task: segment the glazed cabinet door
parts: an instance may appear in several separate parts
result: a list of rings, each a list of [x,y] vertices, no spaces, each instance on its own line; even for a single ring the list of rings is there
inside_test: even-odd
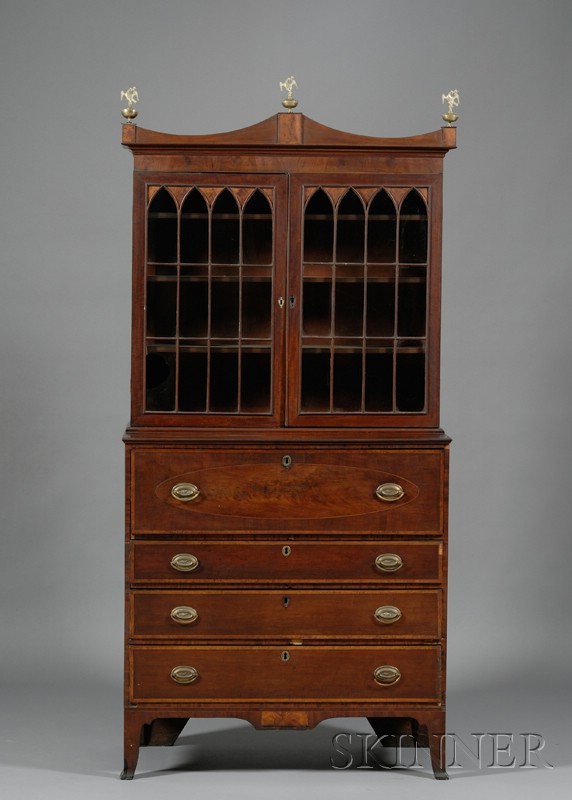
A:
[[[440,249],[437,233],[441,218],[440,193],[435,176],[404,182],[403,178],[376,176],[374,184],[362,176],[348,176],[348,181],[324,182],[324,176],[294,176],[291,189],[292,225],[289,338],[290,392],[288,410],[290,424],[318,426],[425,426],[437,423],[437,391],[438,305]]]
[[[134,284],[143,301],[134,303],[133,382],[133,419],[148,424],[225,426],[241,424],[276,425],[283,419],[283,363],[286,268],[287,175],[261,175],[147,174],[144,179],[135,177],[136,218],[135,225]]]

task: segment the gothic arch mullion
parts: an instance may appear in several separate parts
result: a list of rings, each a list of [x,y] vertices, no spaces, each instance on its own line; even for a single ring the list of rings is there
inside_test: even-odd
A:
[[[368,266],[369,255],[368,240],[369,212],[372,199],[376,193],[372,191],[368,198],[364,211],[364,243],[363,302],[362,327],[362,374],[361,403],[360,407],[361,413],[365,413],[366,407],[366,384],[367,376],[366,372],[367,356],[367,324],[368,280],[369,275]]]
[[[332,269],[331,292],[331,318],[330,341],[330,381],[329,412],[333,414],[334,408],[334,391],[335,369],[335,362],[336,320],[336,290],[338,235],[338,206],[333,204],[333,256]]]
[[[179,202],[180,198],[175,196],[176,207],[177,211],[177,219],[176,234],[177,238],[176,249],[176,310],[175,339],[175,399],[174,397],[175,412],[179,412],[180,373],[180,311],[181,283],[180,279],[181,273],[181,219],[182,203]]]
[[[392,384],[392,413],[398,412],[397,403],[397,345],[399,305],[400,254],[401,224],[401,203],[396,210],[396,231],[394,281],[394,308],[393,331]]]
[[[207,257],[207,338],[206,381],[206,411],[210,413],[211,383],[211,356],[212,350],[211,346],[212,328],[212,211],[214,202],[218,193],[213,197],[211,192],[203,192],[207,202],[208,226]]]
[[[244,261],[243,244],[243,236],[244,208],[248,199],[252,196],[253,192],[252,190],[246,198],[240,203],[240,196],[236,189],[232,189],[233,194],[237,200],[239,216],[239,234],[238,253],[239,257],[238,272],[238,309],[237,352],[237,413],[241,413],[242,381],[242,334],[243,326],[242,322],[243,300],[243,265]]]

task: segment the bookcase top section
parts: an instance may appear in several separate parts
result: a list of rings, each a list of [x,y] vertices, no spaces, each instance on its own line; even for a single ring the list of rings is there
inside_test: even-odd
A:
[[[447,151],[456,147],[456,127],[444,127],[432,132],[409,137],[388,138],[366,136],[340,131],[321,124],[299,113],[285,113],[277,114],[257,124],[237,130],[223,133],[204,135],[176,135],[149,130],[127,122],[122,127],[122,143],[134,152],[141,152],[160,149],[187,150],[216,147],[227,148],[282,148],[287,147],[322,148],[341,148],[385,151],[418,152],[443,157]]]

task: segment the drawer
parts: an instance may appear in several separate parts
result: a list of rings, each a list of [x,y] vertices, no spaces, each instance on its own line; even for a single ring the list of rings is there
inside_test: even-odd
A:
[[[241,646],[211,647],[174,647],[166,648],[137,646],[130,648],[130,701],[134,703],[173,702],[179,704],[201,702],[223,703],[242,702],[276,701],[291,702],[335,701],[353,703],[357,701],[393,702],[437,702],[441,692],[441,649],[437,646],[379,647],[338,646],[248,647]]]
[[[445,450],[324,450],[237,450],[153,449],[135,448],[132,452],[131,535],[220,531],[234,532],[299,531],[341,531],[345,532],[384,531],[411,533],[438,533],[443,530],[446,474]]]
[[[132,595],[130,627],[133,637],[206,638],[257,638],[272,639],[291,638],[296,641],[311,638],[339,638],[345,640],[378,637],[433,639],[440,637],[441,623],[441,594],[440,590],[408,591],[389,590],[384,592],[302,591],[197,591],[193,592],[135,591]]]
[[[178,541],[163,543],[140,541],[128,545],[128,561],[131,583],[136,585],[141,583],[201,585],[210,582],[244,585],[255,583],[314,584],[337,582],[347,583],[364,581],[380,584],[439,582],[442,578],[443,544],[439,542],[419,542],[382,540],[368,543],[344,542],[335,543],[323,542],[208,542]]]

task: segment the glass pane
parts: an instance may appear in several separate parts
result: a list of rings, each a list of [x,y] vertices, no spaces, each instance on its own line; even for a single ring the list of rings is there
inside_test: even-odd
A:
[[[208,285],[206,281],[181,281],[180,288],[180,337],[206,337],[208,333]]]
[[[313,194],[306,207],[304,219],[304,252],[303,261],[308,262],[333,262],[333,241],[334,237],[333,208],[330,200],[324,190],[320,189]]]
[[[271,401],[271,360],[269,351],[263,353],[243,351],[241,362],[241,412],[262,413],[270,411]]]
[[[425,268],[404,268],[399,269],[398,327],[398,335],[419,337],[426,335],[426,273]]]
[[[368,214],[367,239],[367,256],[368,262],[389,263],[395,262],[396,256],[396,211],[393,201],[384,189],[376,194],[369,207]]]
[[[272,287],[270,281],[259,281],[251,282],[247,281],[243,283],[242,293],[242,336],[246,338],[254,338],[271,339],[271,325],[272,299],[271,295]]]
[[[238,204],[230,191],[225,188],[217,198],[212,208],[212,232],[211,259],[212,263],[225,264],[239,264],[239,247],[240,225]]]
[[[146,410],[151,411],[174,411],[175,399],[175,354],[171,352],[164,353],[148,353],[146,357]]]
[[[199,353],[181,353],[179,360],[179,388],[178,397],[179,411],[194,412],[206,411],[207,364],[207,353],[201,352]]]
[[[347,353],[335,352],[334,357],[334,377],[333,410],[337,412],[359,412],[361,408],[362,378],[362,353]]]
[[[368,337],[390,336],[394,336],[395,318],[395,282],[377,282],[369,281],[367,288],[367,317],[366,332]]]
[[[331,331],[331,315],[332,311],[331,298],[332,286],[331,282],[311,282],[305,281],[303,288],[303,316],[302,323],[303,333],[307,335],[317,335],[321,336],[330,335]]]
[[[393,408],[393,352],[366,352],[365,408],[366,412],[391,412]]]
[[[206,264],[208,260],[208,210],[206,201],[199,190],[195,188],[187,195],[182,207],[180,230],[181,263],[199,263]]]
[[[424,410],[425,402],[425,353],[398,352],[396,358],[396,402],[398,411],[407,412],[420,412]]]
[[[302,411],[311,412],[322,411],[330,411],[330,351],[320,352],[313,352],[305,350],[302,354],[302,372],[301,405]]]
[[[166,189],[162,188],[157,192],[149,205],[147,225],[147,262],[177,262],[177,209],[174,199]]]
[[[210,365],[210,410],[214,412],[236,412],[238,405],[238,352],[222,352],[212,351]]]
[[[243,222],[243,263],[263,265],[272,263],[273,247],[272,213],[269,201],[260,190],[256,190],[244,207]]]
[[[336,263],[363,263],[364,259],[365,229],[365,215],[363,203],[354,190],[350,190],[343,197],[338,207],[336,242]]]
[[[146,321],[148,337],[170,337],[176,335],[176,308],[177,286],[175,280],[167,279],[163,281],[147,281]]]
[[[417,191],[412,189],[403,201],[400,211],[399,236],[399,259],[401,263],[425,263],[427,259],[427,237],[428,233],[427,224],[427,208],[423,199]]]
[[[363,279],[358,282],[336,281],[335,320],[335,336],[363,336],[364,320],[363,316],[364,306],[364,288]]]
[[[239,332],[239,283],[235,281],[228,282],[218,281],[213,281],[211,287],[211,336],[215,338],[238,338]]]

